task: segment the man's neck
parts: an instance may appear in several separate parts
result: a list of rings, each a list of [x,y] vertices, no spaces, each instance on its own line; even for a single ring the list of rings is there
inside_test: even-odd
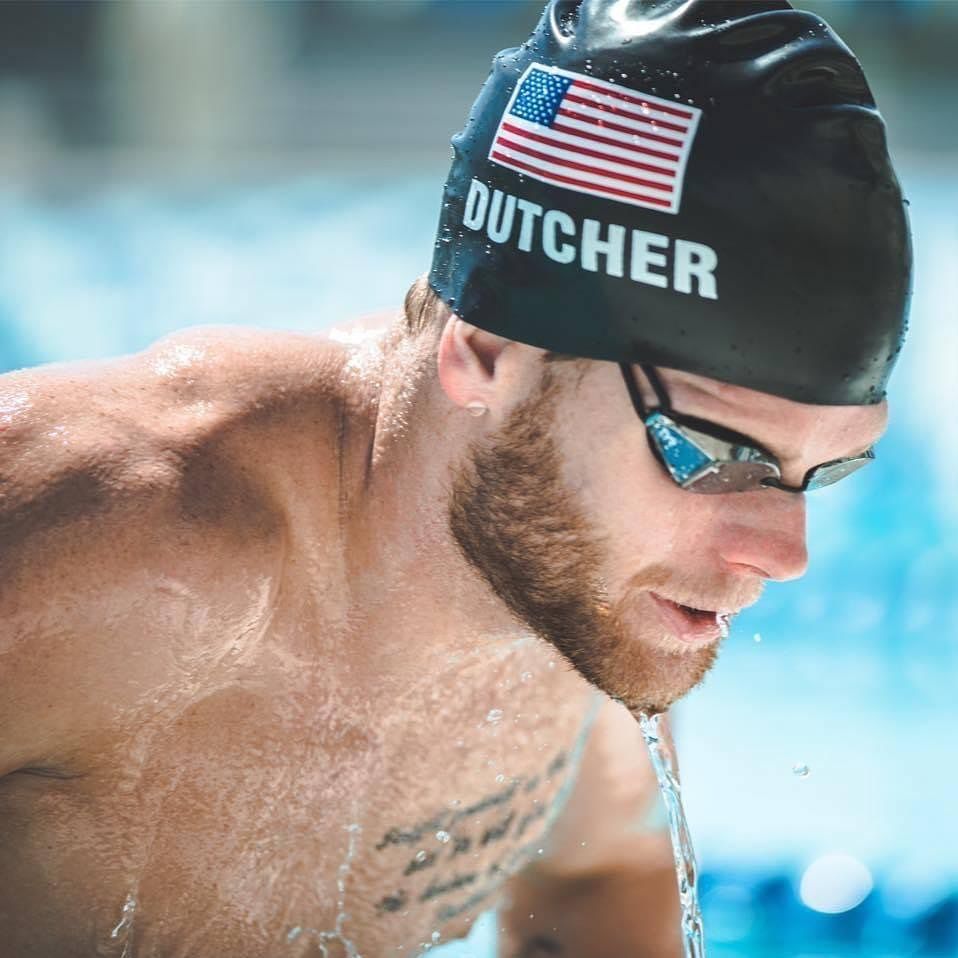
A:
[[[346,367],[362,370],[362,375],[345,382],[350,394],[344,404],[341,454],[344,460],[341,519],[350,607],[347,617],[371,639],[377,666],[403,682],[434,675],[443,662],[485,661],[503,656],[518,643],[537,647],[535,654],[542,654],[541,642],[524,629],[461,554],[449,528],[448,505],[454,479],[476,434],[476,420],[449,402],[435,377],[435,344],[402,336],[395,328],[359,347],[365,354],[347,359]]]

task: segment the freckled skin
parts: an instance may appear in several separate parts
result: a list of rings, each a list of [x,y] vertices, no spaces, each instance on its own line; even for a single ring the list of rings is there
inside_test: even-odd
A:
[[[324,337],[195,329],[122,361],[24,370],[0,378],[0,933],[11,956],[301,956],[386,953],[401,944],[409,955],[437,929],[444,940],[466,933],[474,916],[494,903],[514,873],[547,875],[564,902],[570,877],[626,867],[634,884],[647,861],[657,889],[669,887],[663,835],[625,837],[653,790],[629,716],[605,704],[581,755],[588,773],[562,805],[595,691],[559,642],[497,596],[450,531],[450,499],[477,443],[492,441],[537,386],[539,356],[513,343],[481,420],[462,412],[479,367],[450,384],[435,377],[436,341],[404,337],[381,316]],[[610,693],[665,706],[698,680],[702,664],[648,619],[641,589],[652,584],[754,598],[758,566],[785,574],[802,560],[796,520],[778,498],[724,512],[662,484],[624,397],[601,368],[587,382],[565,382],[555,410],[555,482],[574,490],[575,514],[596,539],[570,538],[540,515],[536,550],[546,559],[528,587],[561,599],[573,568],[603,580],[615,614],[594,636],[591,680]],[[875,427],[876,420],[830,420],[808,414],[790,429],[796,463]],[[739,397],[679,378],[671,383],[692,406],[724,405],[740,416]],[[548,928],[534,930],[530,945],[517,925],[514,951],[552,948]],[[587,632],[591,595],[573,594]],[[753,423],[781,424],[774,411],[755,409]],[[509,894],[525,904],[533,886],[519,883]],[[652,913],[674,919],[656,891]],[[623,463],[635,484],[623,500]]]

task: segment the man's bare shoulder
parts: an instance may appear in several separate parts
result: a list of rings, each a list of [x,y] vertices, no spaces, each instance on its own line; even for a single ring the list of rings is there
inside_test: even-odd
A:
[[[41,684],[58,704],[51,712],[70,714],[83,688],[96,700],[99,678],[89,673],[104,656],[125,660],[142,638],[151,646],[175,640],[174,614],[188,594],[202,602],[211,629],[247,615],[243,603],[266,581],[277,581],[293,524],[308,524],[314,550],[335,550],[336,447],[341,411],[341,347],[320,337],[219,328],[199,328],[170,336],[139,354],[106,362],[51,365],[0,376],[0,663],[0,690],[13,674],[20,689],[44,660],[53,670]],[[8,721],[0,750],[0,772],[4,747],[32,740],[23,729],[18,740]],[[74,683],[52,679],[72,669]]]
[[[171,335],[139,354],[109,361],[41,366],[0,376],[0,514],[7,526],[29,520],[42,524],[98,513],[105,506],[119,506],[140,496],[170,489],[192,476],[200,465],[243,466],[250,475],[268,460],[271,437],[286,441],[297,424],[308,422],[316,442],[330,432],[340,400],[340,348],[322,337],[222,327],[201,327]],[[193,481],[192,494],[207,497],[215,491]]]
[[[325,337],[205,326],[165,338],[140,354],[104,362],[49,365],[0,376],[0,594],[20,593],[39,578],[85,576],[92,563],[104,568],[119,562],[125,569],[149,540],[215,535],[250,544],[289,524],[291,512],[324,537],[335,513],[339,475],[339,437],[346,399],[344,347]]]

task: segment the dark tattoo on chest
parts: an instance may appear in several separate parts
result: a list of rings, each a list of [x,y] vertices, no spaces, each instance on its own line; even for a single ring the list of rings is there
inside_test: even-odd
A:
[[[508,785],[466,806],[446,809],[410,826],[390,828],[375,846],[376,851],[385,852],[392,848],[429,845],[429,849],[421,847],[402,866],[402,877],[417,885],[416,890],[406,884],[383,896],[376,905],[377,913],[381,915],[407,911],[414,903],[437,903],[436,920],[446,921],[474,908],[498,890],[503,879],[536,853],[541,837],[522,842],[532,825],[548,814],[550,801],[555,801],[555,789],[550,788],[541,798],[533,797],[536,791],[552,784],[552,780],[567,768],[568,756],[561,750],[542,773],[513,779]],[[469,862],[505,842],[504,854],[496,861],[482,869],[470,868]],[[442,899],[466,889],[471,891],[463,900],[438,904]],[[427,885],[423,890],[415,878],[422,872],[430,872]]]
[[[538,935],[523,943],[521,949],[515,958],[544,958],[544,956],[559,955],[563,954],[563,947],[554,939],[546,936]]]

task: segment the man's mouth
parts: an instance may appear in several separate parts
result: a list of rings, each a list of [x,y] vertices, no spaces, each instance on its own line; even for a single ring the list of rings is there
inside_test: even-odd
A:
[[[676,602],[652,592],[650,592],[663,621],[671,635],[691,644],[706,644],[728,636],[729,620],[734,613],[720,611],[699,609]]]

